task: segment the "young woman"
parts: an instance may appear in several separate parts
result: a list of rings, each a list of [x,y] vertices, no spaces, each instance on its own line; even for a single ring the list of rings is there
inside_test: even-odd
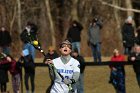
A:
[[[66,40],[60,44],[60,48],[59,48],[61,55],[61,56],[55,59],[51,60],[48,60],[44,63],[49,64],[53,64],[54,66],[55,74],[54,83],[51,89],[50,93],[69,93],[70,91],[70,85],[73,84],[79,79],[80,71],[79,67],[80,65],[78,61],[70,56],[71,50],[72,50],[72,46],[70,42],[67,40]],[[76,90],[77,89],[73,90],[76,91]]]

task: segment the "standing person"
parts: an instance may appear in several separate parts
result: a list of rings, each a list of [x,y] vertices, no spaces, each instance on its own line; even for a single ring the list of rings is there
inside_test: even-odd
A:
[[[4,28],[6,27],[1,27],[0,34],[0,48],[1,46],[3,50],[3,54],[4,53],[8,55],[10,54],[10,46],[12,41],[10,33]]]
[[[75,20],[74,20],[71,25],[68,31],[67,38],[70,39],[68,40],[72,42],[72,49],[73,49],[77,48],[78,50],[79,55],[80,53],[80,48],[81,36],[81,32],[83,28],[83,27],[80,23]]]
[[[35,56],[35,49],[33,45],[29,43],[31,42],[29,41],[37,40],[37,32],[38,28],[37,27],[34,23],[28,22],[27,25],[23,31],[20,35],[20,37],[23,43],[24,43],[22,57],[20,58],[24,61],[25,75],[25,81],[26,93],[29,93],[29,86],[28,81],[30,77],[31,85],[31,92],[34,93],[35,89],[34,79],[35,77],[35,66],[34,62]]]
[[[4,66],[4,65],[8,67],[9,68],[7,68],[12,76],[12,81],[13,93],[19,93],[20,83],[20,79],[21,77],[20,76],[21,72],[20,74],[21,70],[21,64],[20,63],[15,61],[12,57],[5,54],[3,54],[3,57],[7,59],[5,60],[3,60],[0,64],[0,68]]]
[[[136,63],[140,61],[140,45],[136,45],[134,48],[134,51],[128,56],[128,60],[132,62],[135,62]],[[136,75],[136,78],[139,86],[140,88],[140,65],[136,64],[134,64],[133,67],[134,71]]]
[[[31,45],[29,41],[37,40],[37,26],[34,24],[30,22],[28,22],[25,28],[20,35],[21,41],[22,41],[24,45],[23,46],[23,50],[28,49],[30,54],[32,55],[34,61],[35,57],[35,49],[33,45]]]
[[[122,28],[122,35],[124,50],[124,54],[129,55],[132,49],[132,48],[134,45],[135,36],[134,31],[134,26],[133,28],[132,23],[133,21],[131,16],[129,16],[124,24]]]
[[[9,80],[8,77],[8,71],[9,65],[7,64],[1,65],[2,64],[4,64],[2,63],[6,61],[6,63],[8,59],[10,61],[9,57],[7,57],[3,56],[2,48],[0,48],[0,81],[0,85],[1,93],[8,93],[6,92],[7,90],[7,84]]]
[[[72,57],[79,61],[80,65],[80,76],[76,84],[77,93],[84,93],[84,75],[85,65],[85,61],[83,57],[78,54],[78,50],[77,49],[74,49],[73,53],[72,51]]]
[[[9,57],[11,58],[11,61],[8,62],[10,62],[10,66],[9,71],[12,76],[12,81],[13,93],[20,93],[20,89],[21,77],[21,63],[20,62],[16,62],[13,58]]]
[[[50,46],[48,50],[48,53],[47,53],[43,62],[44,62],[48,59],[51,59],[52,60],[59,57],[58,53],[56,51],[53,46]],[[49,73],[51,80],[51,83],[49,87],[47,88],[46,93],[50,93],[50,90],[52,86],[54,83],[53,79],[54,80],[51,76],[51,73]],[[49,67],[49,72],[51,71]]]
[[[34,84],[35,80],[34,81],[35,77],[35,66],[33,58],[31,54],[30,54],[28,49],[24,49],[26,50],[23,50],[21,59],[19,60],[23,60],[24,64],[23,62],[24,66],[25,74],[24,79],[25,83],[26,93],[30,93],[29,88],[29,84],[28,83],[30,77],[31,87],[31,93],[34,93],[35,89],[35,82]]]
[[[114,65],[116,66],[110,65],[111,72],[110,76],[111,74],[110,79],[110,84],[111,82],[114,87],[116,91],[116,93],[126,93],[125,82],[125,73],[124,66],[120,65]],[[124,55],[121,55],[117,49],[114,49],[113,54],[113,56],[111,58],[111,62],[124,62],[125,60],[125,59]]]
[[[88,43],[91,47],[92,52],[94,60],[94,62],[101,62],[101,46],[100,33],[101,35],[100,31],[101,33],[102,24],[101,20],[97,18],[94,18],[92,21],[92,22],[89,27],[88,34],[88,39],[89,37],[88,42]]]
[[[60,48],[59,48],[61,55],[61,56],[55,59],[51,60],[48,60],[44,63],[49,64],[53,64],[55,68],[56,68],[58,72],[57,74],[57,72],[55,72],[54,83],[51,89],[50,93],[67,93],[72,92],[69,89],[68,84],[73,84],[77,82],[79,78],[80,72],[79,66],[80,66],[79,62],[70,56],[70,54],[72,50],[72,44],[67,40],[63,41],[60,45]],[[64,77],[62,79],[60,76],[60,75],[61,74]],[[76,89],[75,88],[74,93],[76,93]],[[58,73],[60,73],[59,75]]]

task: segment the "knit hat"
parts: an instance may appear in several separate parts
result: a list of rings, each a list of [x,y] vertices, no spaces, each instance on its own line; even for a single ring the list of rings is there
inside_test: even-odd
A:
[[[72,45],[70,41],[66,39],[67,40],[63,41],[60,45],[60,49],[62,46],[62,45],[67,44],[65,45],[70,45],[71,47],[69,48],[72,48]]]
[[[128,21],[132,21],[132,16],[128,16],[127,21],[128,23]]]

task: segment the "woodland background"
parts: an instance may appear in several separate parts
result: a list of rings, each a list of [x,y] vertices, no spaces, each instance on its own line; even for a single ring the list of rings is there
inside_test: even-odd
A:
[[[91,56],[90,48],[87,45],[87,35],[88,27],[92,19],[96,16],[103,20],[103,26],[101,35],[102,43],[102,55],[106,56],[110,56],[114,48],[119,48],[117,49],[123,50],[121,36],[121,28],[127,17],[128,16],[132,16],[134,19],[134,25],[136,29],[140,24],[140,11],[137,9],[140,9],[140,1],[138,0],[0,0],[0,26],[5,26],[7,30],[11,33],[13,42],[11,47],[12,53],[13,55],[17,56],[19,55],[22,48],[22,44],[20,40],[19,35],[23,29],[24,29],[27,22],[30,21],[38,25],[38,36],[44,50],[47,52],[48,46],[52,45],[56,47],[56,49],[57,49],[60,42],[66,38],[66,35],[70,24],[72,20],[77,20],[82,24],[84,28],[81,35],[82,40],[81,43],[81,54],[84,56]],[[37,58],[41,56],[41,54],[37,54]]]

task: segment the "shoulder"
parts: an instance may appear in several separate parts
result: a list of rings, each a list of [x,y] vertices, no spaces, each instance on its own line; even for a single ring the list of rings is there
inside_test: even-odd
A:
[[[56,58],[52,60],[53,62],[54,63],[62,60],[60,58],[59,56],[58,58]]]
[[[78,60],[77,60],[72,57],[71,57],[70,61],[75,65],[79,65],[80,64]]]

